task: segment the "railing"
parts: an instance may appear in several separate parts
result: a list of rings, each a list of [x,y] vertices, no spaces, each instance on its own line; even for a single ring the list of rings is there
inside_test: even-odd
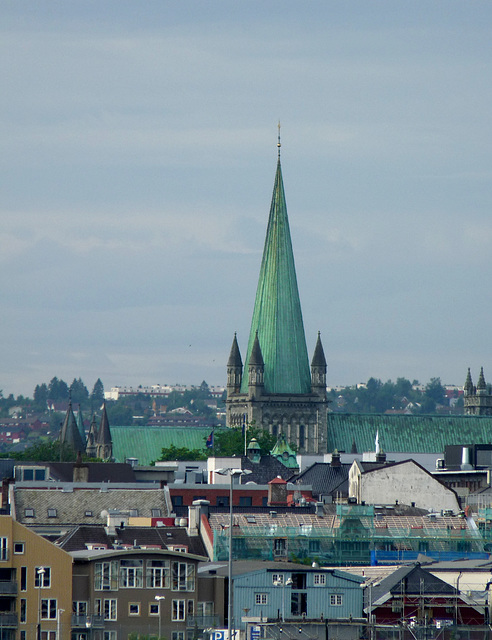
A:
[[[207,616],[188,616],[187,621],[187,628],[195,628],[199,629],[214,628],[218,627],[220,620],[219,615],[211,615]]]
[[[16,595],[18,591],[18,585],[16,581],[0,581],[0,595]]]
[[[16,613],[6,612],[0,612],[0,629],[10,627],[17,627],[18,623],[18,618]]]
[[[91,615],[89,616],[72,614],[72,628],[81,628],[85,629],[96,628],[104,628],[104,620],[102,616],[97,616]]]

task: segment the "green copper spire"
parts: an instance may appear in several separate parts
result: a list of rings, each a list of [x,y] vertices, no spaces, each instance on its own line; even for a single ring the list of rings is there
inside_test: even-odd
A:
[[[245,369],[249,364],[257,332],[264,363],[264,393],[311,394],[311,384],[309,364],[294,262],[280,162],[280,136],[278,146],[279,153],[273,193],[264,249],[245,363]],[[242,393],[248,393],[248,376],[244,374],[241,389]]]

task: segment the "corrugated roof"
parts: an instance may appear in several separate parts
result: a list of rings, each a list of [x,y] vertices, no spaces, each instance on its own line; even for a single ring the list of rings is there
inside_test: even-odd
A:
[[[419,416],[397,415],[329,413],[328,418],[327,450],[351,451],[354,439],[358,451],[374,451],[376,433],[379,432],[379,442],[382,450],[394,452],[417,452],[421,453],[444,452],[445,446],[453,444],[486,443],[492,442],[492,417],[482,416],[449,416],[429,415]]]
[[[133,457],[138,459],[140,465],[147,465],[160,458],[162,448],[167,448],[174,444],[177,447],[185,447],[192,450],[196,449],[205,450],[205,439],[210,435],[210,427],[203,428],[199,427],[156,427],[112,426],[111,430],[113,442],[113,455],[116,461],[123,462],[128,458]]]

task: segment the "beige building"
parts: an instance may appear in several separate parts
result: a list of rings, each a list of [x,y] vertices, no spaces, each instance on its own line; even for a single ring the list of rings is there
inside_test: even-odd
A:
[[[17,522],[10,516],[0,516],[0,640],[69,640],[71,633],[72,588],[72,559],[70,555]]]

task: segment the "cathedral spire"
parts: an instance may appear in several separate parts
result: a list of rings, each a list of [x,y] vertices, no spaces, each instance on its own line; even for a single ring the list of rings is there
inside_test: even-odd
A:
[[[264,362],[264,389],[266,393],[278,393],[307,394],[311,392],[311,378],[291,240],[280,160],[280,129],[279,127],[277,167],[263,254],[245,363],[249,363],[256,335],[258,335]],[[248,393],[248,378],[243,375],[241,393]]]

